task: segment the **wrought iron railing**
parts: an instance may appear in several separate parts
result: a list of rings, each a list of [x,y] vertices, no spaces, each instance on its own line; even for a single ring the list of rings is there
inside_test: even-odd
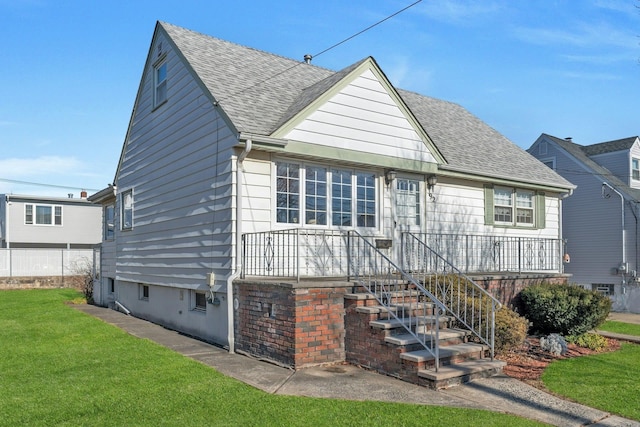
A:
[[[402,243],[403,262],[409,262],[414,253],[420,250],[420,246],[418,242],[422,242],[465,273],[498,272],[542,272],[549,271],[562,272],[562,241],[558,239],[544,238],[479,235],[453,234],[413,233],[414,239],[408,239],[403,236]]]
[[[294,278],[298,280],[302,277],[310,278],[329,277],[345,277],[349,275],[348,268],[347,235],[341,231],[291,229],[283,230],[242,234],[242,277],[255,276],[278,278]]]
[[[462,327],[470,330],[478,340],[490,347],[492,360],[494,356],[495,328],[495,313],[501,307],[501,303],[458,269],[452,263],[422,241],[417,234],[405,233],[403,237],[403,250],[412,252],[404,255],[402,268],[422,284],[426,291],[431,294],[446,307],[446,311],[455,317]]]

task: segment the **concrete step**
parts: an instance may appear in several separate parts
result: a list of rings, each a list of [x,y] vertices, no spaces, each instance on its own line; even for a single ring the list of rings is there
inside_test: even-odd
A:
[[[435,316],[428,315],[430,316],[420,316],[407,318],[400,320],[394,318],[388,319],[381,319],[369,322],[371,327],[381,329],[387,329],[387,330],[406,327],[414,327],[420,325],[427,325],[433,323],[435,319]],[[443,328],[447,326],[450,322],[454,320],[454,317],[450,316],[439,316],[440,327]]]
[[[439,335],[439,341],[450,341],[457,340],[464,341],[471,333],[467,330],[449,328],[440,330]],[[418,339],[414,335],[407,333],[392,335],[385,337],[385,342],[400,346],[405,346],[419,343]],[[435,337],[435,332],[430,332],[426,338],[426,342],[431,342]]]
[[[484,354],[489,348],[487,345],[474,343],[465,343],[440,347],[439,352],[440,361],[443,366],[447,364],[442,362],[449,359],[462,357],[464,358],[477,359],[482,358]],[[427,349],[423,350],[402,353],[400,356],[401,359],[416,363],[417,364],[434,361],[434,356]]]
[[[437,389],[442,389],[474,380],[474,379],[490,377],[500,373],[507,363],[496,359],[492,360],[488,359],[476,359],[463,362],[452,365],[442,366],[437,371],[430,369],[419,369],[418,376],[432,382],[433,387]]]

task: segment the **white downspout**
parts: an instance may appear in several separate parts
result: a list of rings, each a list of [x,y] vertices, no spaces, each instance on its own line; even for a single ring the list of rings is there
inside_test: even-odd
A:
[[[240,276],[242,266],[241,262],[242,248],[242,188],[243,168],[242,163],[252,149],[252,140],[247,138],[244,149],[237,158],[236,173],[236,242],[235,265],[234,270],[227,280],[227,299],[228,321],[228,337],[229,353],[235,353],[234,330],[234,306],[233,281]]]
[[[603,187],[606,186],[616,193],[621,199],[621,209],[622,231],[622,262],[626,267],[626,243],[625,239],[626,235],[625,224],[625,217],[624,198],[622,194],[615,189],[610,185],[604,182],[602,183]],[[624,280],[624,274],[623,276],[623,282]]]

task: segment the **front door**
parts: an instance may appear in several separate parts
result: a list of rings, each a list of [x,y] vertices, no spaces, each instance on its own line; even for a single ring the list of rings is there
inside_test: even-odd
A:
[[[395,181],[394,192],[395,204],[394,208],[395,212],[394,219],[395,224],[394,237],[394,258],[397,262],[401,262],[401,238],[403,232],[420,232],[422,228],[422,224],[424,220],[423,214],[424,208],[421,193],[421,181],[417,179],[398,177]]]

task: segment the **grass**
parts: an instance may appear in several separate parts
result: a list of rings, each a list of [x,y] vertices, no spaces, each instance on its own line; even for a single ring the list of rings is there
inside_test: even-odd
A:
[[[604,324],[597,328],[599,330],[628,335],[640,336],[640,325],[627,323],[616,321],[606,321]]]
[[[640,375],[640,345],[627,343],[623,343],[619,351],[588,356],[559,360],[555,361],[548,366],[542,376],[542,381],[548,389],[583,404],[625,417],[640,421],[640,407],[638,403],[638,387]]]
[[[215,370],[147,340],[138,339],[113,326],[73,309],[63,303],[79,297],[77,291],[64,290],[45,290],[0,291],[0,415],[0,426],[84,426],[142,426],[351,426],[392,425],[396,426],[431,425],[465,426],[472,425],[513,426],[530,426],[543,424],[513,416],[486,411],[432,406],[325,399],[270,395],[219,373]]]

